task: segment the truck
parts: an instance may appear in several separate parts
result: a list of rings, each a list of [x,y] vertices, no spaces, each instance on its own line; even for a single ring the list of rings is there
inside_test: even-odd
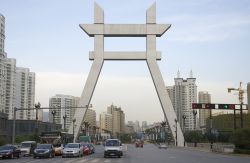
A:
[[[79,140],[80,144],[82,142],[88,143],[91,143],[91,139],[90,136],[79,136]]]

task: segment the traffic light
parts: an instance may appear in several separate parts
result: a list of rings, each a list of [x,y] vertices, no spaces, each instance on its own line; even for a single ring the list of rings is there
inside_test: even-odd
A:
[[[235,104],[219,104],[218,107],[220,109],[235,109]]]
[[[215,109],[215,104],[205,104],[205,109]]]
[[[196,103],[192,103],[192,109],[201,109],[202,108],[202,104]]]

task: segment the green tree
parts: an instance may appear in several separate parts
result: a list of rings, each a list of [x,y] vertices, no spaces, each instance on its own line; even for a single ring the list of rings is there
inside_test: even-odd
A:
[[[237,129],[233,134],[233,140],[232,138],[234,145],[235,143],[236,148],[245,149],[250,149],[250,128],[244,128],[242,129]]]
[[[201,142],[201,141],[203,137],[202,133],[200,132],[202,131],[195,130],[193,131],[186,131],[184,135],[185,136],[185,140],[188,142],[190,142],[195,143],[195,147],[197,142],[198,143]]]
[[[0,146],[1,146],[7,143],[5,139],[2,137],[0,137]]]
[[[27,135],[17,136],[15,140],[16,143],[20,143],[24,141],[37,141],[38,142],[40,140],[38,135],[34,135],[36,134],[32,135]]]

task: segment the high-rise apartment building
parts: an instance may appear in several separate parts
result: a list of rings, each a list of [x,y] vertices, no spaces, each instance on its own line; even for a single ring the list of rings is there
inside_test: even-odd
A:
[[[5,109],[4,111],[7,115],[8,113],[8,119],[13,119],[13,116],[14,112],[13,108],[16,107],[16,97],[15,99],[16,93],[16,59],[8,58],[6,58],[5,61],[6,72],[5,74],[6,78],[5,83]]]
[[[112,114],[109,114],[105,112],[104,112],[100,114],[99,123],[100,121],[100,131],[104,133],[111,132],[112,132],[113,124]]]
[[[5,55],[5,53],[4,49],[5,43],[4,44],[5,40],[5,18],[0,12],[0,57]]]
[[[125,115],[121,108],[113,105],[113,104],[107,108],[107,113],[112,115],[112,133],[114,136],[118,136],[118,134],[123,133],[124,133],[125,129]]]
[[[8,119],[13,119],[14,111],[14,107],[21,108],[34,108],[35,90],[35,73],[30,72],[28,68],[22,68],[16,67],[16,59],[9,58],[8,59],[4,49],[5,43],[4,45],[5,39],[5,20],[4,16],[0,14],[0,111],[5,113],[8,115]],[[35,119],[35,115],[33,110],[27,111],[29,110],[18,110],[16,119]]]
[[[77,107],[77,105],[79,101],[79,97],[76,97],[68,95],[63,95],[57,94],[57,95],[50,98],[49,103],[50,108],[54,108],[49,110],[49,121],[51,122],[55,121],[56,124],[62,124],[62,125],[64,129],[68,129],[73,119],[75,111],[75,109],[70,108],[73,107]],[[52,111],[55,111],[55,116],[53,117]],[[64,125],[65,123],[65,127]]]
[[[247,85],[247,92],[248,106],[248,114],[250,114],[250,81]]]
[[[199,125],[202,130],[204,129],[205,131],[206,127],[206,119],[209,118],[210,114],[210,110],[206,109],[200,109],[199,112]],[[204,91],[200,91],[198,94],[199,103],[211,103],[211,96],[208,92]]]
[[[96,126],[96,113],[94,109],[91,109],[89,107],[86,113],[83,121],[88,122],[90,126],[93,126],[91,127]]]
[[[179,70],[178,73],[177,78],[173,79],[175,80],[175,85],[166,87],[167,90],[169,94],[170,99],[174,108],[175,112],[177,116],[177,119],[181,126],[182,130],[192,130],[196,129],[197,125],[197,115],[194,115],[193,112],[192,107],[192,103],[196,103],[197,101],[197,93],[196,78],[193,78],[192,70],[190,73],[190,77],[186,79],[181,78],[180,75]],[[184,122],[183,115],[185,115],[186,118]]]
[[[4,42],[5,38],[5,19],[3,15],[1,13],[0,15],[0,112],[4,112],[5,104],[5,95],[6,77],[5,60]]]
[[[24,68],[18,67],[16,69],[15,88],[15,107],[20,108],[34,108],[34,102],[35,84],[35,74],[31,72],[30,72],[28,68]],[[17,114],[17,119],[23,119],[28,120],[35,119],[35,111],[33,110],[18,110],[16,116]]]

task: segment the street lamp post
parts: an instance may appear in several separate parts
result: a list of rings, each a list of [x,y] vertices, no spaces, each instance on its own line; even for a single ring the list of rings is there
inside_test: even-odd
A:
[[[53,117],[53,123],[55,123],[55,119],[56,111],[54,110],[53,109],[51,113]]]
[[[13,120],[12,133],[12,144],[15,144],[15,135],[16,121],[16,113],[17,109],[18,108],[14,107],[14,113]]]
[[[194,130],[196,130],[196,119],[197,111],[195,110],[193,110],[194,120]]]
[[[64,123],[64,131],[66,131],[66,120],[67,116],[66,113],[63,117]]]
[[[184,113],[182,117],[183,119],[183,126],[184,140],[184,148],[185,146],[185,123],[186,115]]]
[[[76,119],[73,119],[73,139],[74,137],[74,135],[75,131],[74,133]],[[75,143],[74,139],[73,141],[73,143]]]
[[[177,119],[175,119],[175,126],[176,138],[176,146],[178,146],[177,135]]]
[[[38,104],[35,104],[36,114],[36,125],[35,132],[35,136],[38,136],[38,132],[39,134],[38,129],[38,110],[40,109],[41,105],[38,101]]]

